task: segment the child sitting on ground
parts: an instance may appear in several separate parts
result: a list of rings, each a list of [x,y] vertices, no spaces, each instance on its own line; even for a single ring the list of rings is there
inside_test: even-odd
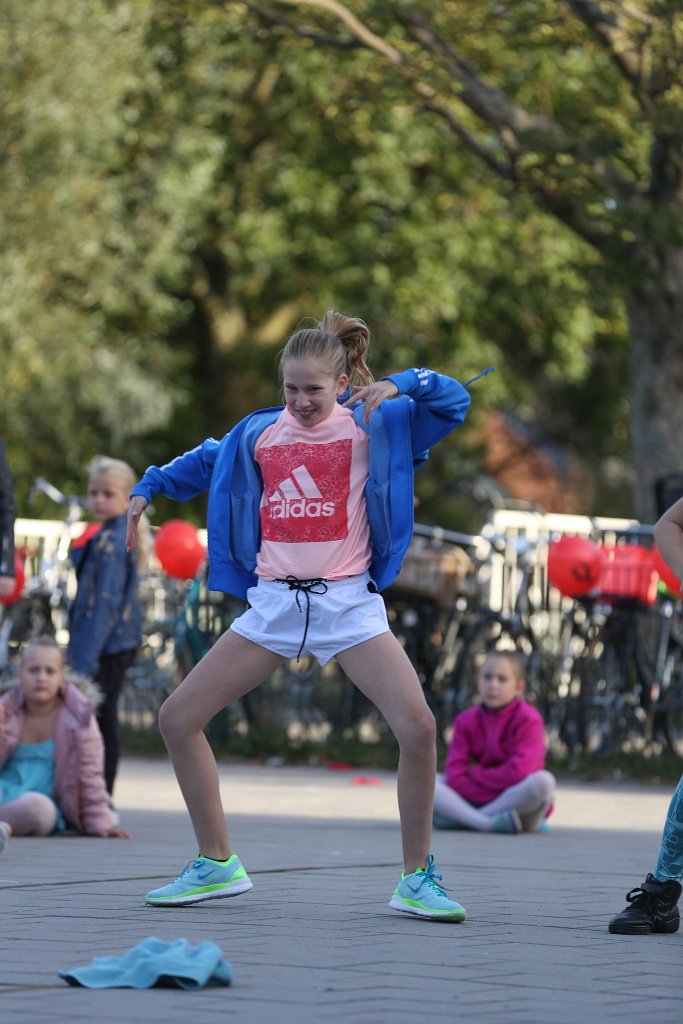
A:
[[[433,824],[438,828],[464,828],[491,832],[516,833],[539,830],[552,807],[555,789],[555,777],[544,769],[546,749],[543,721],[538,711],[522,698],[525,686],[521,657],[517,651],[499,651],[488,655],[479,673],[478,688],[481,703],[456,715],[443,774],[436,777]]]
[[[6,845],[10,835],[27,836],[47,836],[71,829],[93,836],[129,838],[127,831],[115,827],[103,774],[103,741],[95,716],[94,706],[81,692],[75,680],[66,676],[62,653],[53,639],[42,637],[29,642],[20,659],[17,683],[0,697],[0,850]]]

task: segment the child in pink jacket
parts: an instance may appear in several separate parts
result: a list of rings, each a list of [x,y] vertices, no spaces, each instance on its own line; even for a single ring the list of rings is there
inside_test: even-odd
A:
[[[103,774],[103,740],[96,721],[94,706],[65,674],[62,652],[51,638],[38,638],[27,645],[21,656],[18,683],[0,697],[0,850],[4,847],[11,834],[45,836],[71,829],[92,836],[128,838],[128,833],[115,827]]]
[[[513,833],[538,830],[551,810],[555,791],[555,777],[544,769],[546,750],[544,724],[539,712],[522,698],[525,686],[520,655],[512,650],[489,654],[480,670],[478,686],[481,702],[456,716],[443,774],[436,778],[433,824],[438,828],[466,828],[481,831]]]

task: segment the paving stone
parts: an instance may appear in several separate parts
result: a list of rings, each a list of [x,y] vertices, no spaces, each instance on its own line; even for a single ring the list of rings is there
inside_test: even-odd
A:
[[[680,1024],[683,932],[670,936],[609,936],[606,922],[625,905],[625,894],[652,869],[671,790],[660,786],[561,784],[549,835],[494,836],[465,832],[435,832],[434,850],[445,881],[470,912],[466,924],[451,926],[392,913],[387,904],[400,873],[400,844],[394,773],[372,772],[379,785],[354,786],[353,775],[324,769],[221,765],[222,790],[233,841],[256,886],[240,898],[184,908],[148,908],[141,899],[147,890],[172,878],[195,853],[194,836],[168,761],[128,758],[122,764],[115,802],[134,839],[127,841],[78,838],[13,839],[0,860],[0,1020],[32,1024],[162,1024],[309,1024],[437,1023],[466,1013],[475,1024],[568,1024],[602,1022]],[[71,989],[58,977],[58,970],[88,964],[93,957],[122,953],[151,934],[165,940],[215,941],[234,968],[234,986],[193,992]]]

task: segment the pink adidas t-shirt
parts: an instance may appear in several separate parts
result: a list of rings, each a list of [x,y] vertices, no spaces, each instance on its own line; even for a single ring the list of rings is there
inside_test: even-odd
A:
[[[302,579],[320,578],[337,579],[366,572],[371,560],[371,542],[364,495],[369,469],[369,441],[367,433],[355,423],[351,411],[336,404],[330,415],[318,425],[308,428],[301,425],[286,407],[277,420],[260,435],[254,455],[261,469],[264,485],[260,508],[262,539],[255,572],[264,579],[283,579],[289,575]]]

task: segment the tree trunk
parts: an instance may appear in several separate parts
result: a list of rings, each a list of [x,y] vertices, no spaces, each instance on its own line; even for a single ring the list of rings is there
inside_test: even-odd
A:
[[[631,345],[632,384],[631,391],[631,438],[636,478],[636,512],[642,522],[654,522],[657,517],[655,486],[657,479],[669,473],[683,473],[683,248],[662,250],[657,254],[656,273],[630,290],[627,300]]]

